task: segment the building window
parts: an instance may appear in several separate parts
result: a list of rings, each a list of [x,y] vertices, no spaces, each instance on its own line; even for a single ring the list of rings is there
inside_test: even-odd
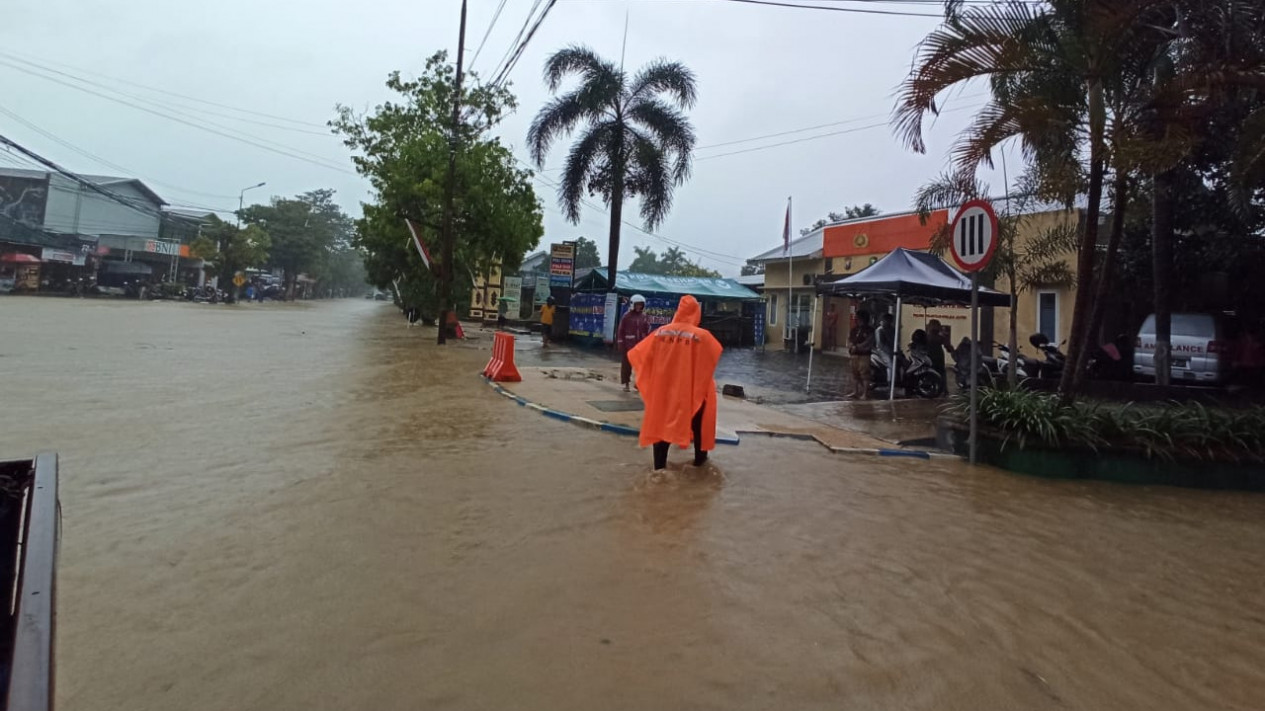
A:
[[[1051,291],[1038,291],[1037,296],[1037,323],[1038,331],[1047,337],[1054,343],[1058,343],[1058,332],[1059,320],[1057,292]]]
[[[778,295],[775,293],[770,295],[769,305],[768,320],[770,326],[774,326],[777,325],[778,302]]]
[[[833,258],[826,258],[824,265],[824,272],[827,274],[833,274]]]

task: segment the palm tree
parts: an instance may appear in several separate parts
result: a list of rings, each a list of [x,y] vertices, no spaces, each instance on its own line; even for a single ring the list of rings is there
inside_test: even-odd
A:
[[[1164,5],[1158,0],[1055,0],[1039,5],[1019,1],[962,9],[961,2],[946,2],[946,22],[923,41],[917,66],[901,87],[893,124],[911,149],[924,153],[923,120],[939,113],[938,96],[975,78],[989,81],[992,97],[954,147],[955,173],[971,177],[980,165],[991,165],[991,151],[1006,141],[1017,139],[1036,170],[1043,197],[1059,196],[1068,201],[1077,193],[1087,194],[1086,222],[1078,248],[1077,271],[1078,287],[1068,351],[1070,363],[1077,363],[1087,340],[1092,303],[1095,260],[1104,181],[1110,161],[1108,125],[1112,115],[1109,99],[1125,57],[1120,48],[1135,44],[1140,33],[1158,32],[1145,19]],[[1067,398],[1076,390],[1081,370],[1066,368],[1060,388]]]
[[[683,63],[660,60],[650,63],[630,79],[623,70],[586,47],[576,46],[557,51],[545,63],[544,78],[551,92],[557,94],[567,76],[580,77],[580,85],[548,102],[534,119],[527,137],[533,161],[541,168],[552,144],[563,135],[580,132],[568,155],[558,190],[558,200],[570,222],[578,223],[586,193],[601,197],[610,210],[608,256],[610,289],[615,290],[624,198],[639,197],[641,217],[650,230],[662,222],[671,206],[674,190],[690,175],[695,133],[684,112],[696,103],[696,77]]]

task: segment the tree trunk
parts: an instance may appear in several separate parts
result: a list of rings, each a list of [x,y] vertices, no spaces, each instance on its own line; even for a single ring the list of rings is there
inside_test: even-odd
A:
[[[1173,170],[1158,173],[1153,176],[1152,205],[1152,243],[1155,327],[1155,349],[1154,364],[1157,384],[1167,386],[1171,379],[1171,304],[1170,299],[1173,240],[1172,215],[1172,190]]]
[[[1081,240],[1077,264],[1077,290],[1068,349],[1067,365],[1063,371],[1059,387],[1062,402],[1068,404],[1074,399],[1079,381],[1075,364],[1080,362],[1081,352],[1085,347],[1084,338],[1094,283],[1093,275],[1104,172],[1104,147],[1105,113],[1103,90],[1100,80],[1089,83],[1088,92],[1090,135],[1090,164],[1085,227]]]
[[[1106,302],[1113,277],[1114,265],[1122,237],[1128,200],[1128,187],[1127,174],[1118,170],[1114,182],[1114,211],[1112,217],[1112,223],[1105,255],[1100,268],[1090,318],[1086,326],[1085,342],[1088,346],[1082,350],[1076,364],[1077,378],[1074,388],[1079,390],[1085,376],[1091,344],[1098,338],[1105,312]]]
[[[608,275],[610,292],[616,292],[616,283],[622,221],[622,205],[625,189],[625,163],[623,153],[623,135],[618,133],[615,140],[612,182],[610,200],[610,220],[608,250]]]
[[[467,1],[463,0],[461,6],[454,86],[449,158],[445,188],[442,223],[442,250],[439,291],[439,325],[437,339],[437,345],[446,345],[448,316],[453,307],[452,289],[454,253],[453,205],[455,194],[457,154],[461,135],[459,130],[467,8]]]

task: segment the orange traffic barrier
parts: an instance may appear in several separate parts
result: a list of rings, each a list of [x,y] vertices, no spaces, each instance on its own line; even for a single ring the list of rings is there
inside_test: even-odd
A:
[[[483,371],[483,375],[496,382],[518,382],[522,380],[514,361],[515,337],[509,333],[497,332],[494,337],[492,356],[488,364]]]

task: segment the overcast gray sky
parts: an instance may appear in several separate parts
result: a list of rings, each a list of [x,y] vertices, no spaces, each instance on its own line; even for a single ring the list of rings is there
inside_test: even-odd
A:
[[[78,172],[137,175],[172,203],[235,210],[240,188],[265,180],[268,187],[247,193],[247,202],[329,186],[352,215],[368,196],[365,182],[355,175],[343,145],[322,128],[338,102],[365,109],[388,97],[382,81],[392,69],[414,74],[431,52],[446,47],[455,55],[460,0],[219,0],[211,3],[176,0],[43,0],[37,3],[8,3],[0,32],[0,108],[115,166],[103,165],[1,112],[0,132]],[[711,0],[559,0],[511,75],[521,108],[498,131],[524,160],[525,133],[533,114],[549,96],[539,75],[545,56],[564,45],[583,42],[617,61],[628,16],[626,64],[631,69],[659,56],[681,61],[697,72],[701,100],[691,113],[700,143],[692,179],[677,191],[674,209],[656,234],[706,251],[686,250],[707,266],[735,275],[744,259],[779,244],[787,196],[793,196],[796,228],[847,205],[871,202],[886,212],[906,210],[917,187],[943,169],[949,143],[983,99],[983,85],[954,98],[929,135],[931,152],[923,157],[905,150],[886,124],[897,85],[909,70],[916,43],[938,24],[936,18],[799,10]],[[544,243],[588,235],[606,252],[607,216],[591,209],[576,226],[560,217],[553,189],[537,182],[546,214]],[[533,0],[508,0],[473,71],[490,73],[526,19]],[[468,59],[488,27],[499,0],[469,0]],[[937,14],[939,4],[817,0],[823,5]],[[634,244],[666,248],[667,244],[626,226],[620,260],[627,265]],[[550,154],[543,177],[554,178],[565,154],[565,142]],[[711,148],[707,146],[844,121],[824,128]],[[850,132],[722,157],[711,156],[842,131]],[[38,64],[46,79],[17,70],[14,56]],[[210,103],[153,92],[118,79],[156,87]],[[1000,193],[1001,174],[984,176]],[[0,151],[0,165],[13,165],[14,158]],[[250,145],[203,129],[244,138]],[[633,205],[624,214],[639,223]],[[1020,167],[1012,154],[1011,177]],[[162,116],[117,101],[143,106]]]

